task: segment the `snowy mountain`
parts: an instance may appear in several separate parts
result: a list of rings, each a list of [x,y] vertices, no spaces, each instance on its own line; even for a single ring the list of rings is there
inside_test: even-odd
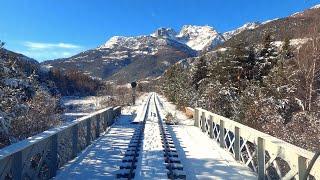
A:
[[[175,32],[172,28],[161,28],[157,29],[157,31],[150,35],[156,37],[170,38],[171,39],[186,45],[193,49],[193,50],[200,51],[205,49],[206,48],[210,47],[212,48],[224,42],[224,37],[210,26],[200,26],[190,25],[187,25],[183,26],[179,33]]]
[[[249,23],[233,31],[230,31],[222,35],[210,26],[202,26],[186,25],[178,32],[171,28],[160,28],[150,35],[135,36],[131,37],[117,36],[112,37],[102,45],[94,49],[88,50],[71,57],[62,59],[58,59],[44,62],[42,66],[49,67],[56,67],[65,70],[75,69],[93,77],[120,82],[128,82],[144,78],[151,78],[160,76],[168,67],[182,59],[196,56],[200,52],[205,52],[214,49],[216,46],[224,44],[225,40],[235,36],[246,30],[253,30],[260,25],[257,23]]]
[[[185,27],[184,25],[177,37],[179,41],[186,44],[190,47],[196,50],[202,50],[206,47],[215,47],[215,46],[224,42],[224,37],[211,27],[209,26],[196,26],[186,25]]]
[[[65,70],[76,69],[81,71],[91,76],[113,81],[124,82],[128,82],[144,78],[152,77],[156,77],[160,75],[171,65],[182,59],[196,56],[197,52],[186,45],[171,38],[158,37],[150,35],[144,36],[129,37],[117,36],[113,37],[104,44],[96,48],[78,54],[69,58],[60,59],[49,61],[43,63],[44,66],[51,66],[61,68]],[[168,37],[172,31],[163,30],[164,34],[168,32]]]
[[[178,34],[174,29],[170,28],[160,28],[150,35],[152,37],[159,39],[169,39],[173,42],[184,44],[197,51],[200,51],[209,46],[213,47],[224,42],[224,37],[210,26],[202,26],[186,25],[182,27],[182,28]],[[145,44],[139,40],[143,38],[147,38],[148,36],[129,37],[119,36],[114,36],[103,45],[99,48],[107,48],[112,49],[118,47],[125,47],[131,49],[142,49]]]
[[[248,30],[252,30],[259,26],[261,24],[258,22],[255,22],[251,23],[247,23],[240,27],[234,30],[233,30],[223,33],[223,38],[224,36],[225,40],[229,40],[232,37],[242,32],[243,31]]]
[[[155,32],[151,34],[151,36],[156,37],[160,37],[169,38],[175,40],[177,40],[176,35],[177,37],[177,33],[174,29],[170,28],[166,28],[162,27],[163,28],[158,28]]]

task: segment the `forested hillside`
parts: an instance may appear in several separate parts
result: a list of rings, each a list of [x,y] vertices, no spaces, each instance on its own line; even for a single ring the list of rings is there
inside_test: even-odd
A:
[[[262,44],[254,43],[249,46],[244,45],[241,41],[232,46],[207,53],[199,57],[183,60],[170,68],[158,82],[158,87],[161,87],[161,91],[172,101],[181,106],[201,107],[208,110],[227,117],[279,138],[307,149],[316,149],[320,144],[319,112],[320,104],[320,71],[319,50],[320,44],[319,33],[313,32],[313,35],[308,42],[300,46],[293,46],[289,38],[284,38],[280,44],[274,42],[274,35],[270,33],[264,36]]]
[[[10,144],[43,131],[58,124],[60,120],[59,113],[58,98],[50,93],[50,86],[41,80],[41,75],[38,63],[34,60],[20,54],[15,53],[2,48],[0,50],[0,120],[0,147]]]
[[[71,71],[63,73],[57,69],[52,69],[49,71],[42,69],[37,61],[20,54],[7,50],[2,46],[5,44],[0,41],[1,45],[0,50],[0,132],[0,147],[2,147],[42,132],[61,123],[61,115],[63,111],[60,102],[60,97],[67,95],[76,96],[95,95],[107,92],[102,92],[106,85],[101,82],[79,72],[75,71]]]

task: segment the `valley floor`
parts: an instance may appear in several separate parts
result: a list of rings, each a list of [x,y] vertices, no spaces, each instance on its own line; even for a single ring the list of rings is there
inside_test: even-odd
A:
[[[70,96],[65,96],[61,98],[60,104],[64,109],[64,111],[62,115],[62,120],[63,122],[67,122],[75,120],[77,118],[88,115],[91,113],[103,108],[102,103],[102,102],[106,101],[111,97],[107,96],[90,96],[86,97]]]

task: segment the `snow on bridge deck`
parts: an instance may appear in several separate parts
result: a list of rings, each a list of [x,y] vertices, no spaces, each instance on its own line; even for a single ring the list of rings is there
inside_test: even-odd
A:
[[[181,161],[188,179],[257,179],[256,175],[243,165],[235,161],[231,154],[220,148],[220,146],[194,126],[190,125],[175,125],[168,127],[173,139]],[[140,125],[130,123],[135,117],[131,114],[138,109],[139,113],[136,117],[143,117],[139,115],[142,112],[143,104],[140,100],[135,108],[127,108],[123,114],[104,136],[100,138],[79,155],[75,160],[71,162],[60,171],[55,179],[115,179],[115,175],[121,163],[125,151],[128,146],[131,137],[135,129]],[[154,147],[158,147],[159,143],[158,132],[145,131],[142,155],[140,155],[135,179],[153,179],[154,176],[147,176],[145,175],[156,174],[163,175],[164,172],[167,172],[163,163],[159,158],[153,159],[155,157],[163,157],[163,153],[160,149],[157,154],[150,154],[146,148]],[[162,114],[170,111],[175,112],[172,105],[163,100],[165,109],[162,108]],[[158,169],[152,173],[147,173],[148,169]],[[145,169],[148,165],[153,167]],[[150,106],[154,105],[154,103],[150,103]],[[148,97],[144,96],[145,101]],[[154,110],[151,106],[150,111]],[[149,126],[154,127],[151,123]],[[148,116],[152,115],[149,112]]]
[[[74,160],[64,167],[57,175],[55,179],[75,179],[79,180],[84,179],[114,179],[116,172],[119,168],[119,165],[123,157],[123,155],[128,146],[130,140],[134,130],[138,125],[130,124],[131,119],[130,115],[122,115],[118,121],[111,127],[109,131],[90,146]]]
[[[220,146],[203,133],[197,128],[193,126],[172,126],[167,129],[175,133],[171,133],[174,134],[173,138],[178,145],[176,146],[179,153],[179,156],[185,168],[185,173],[186,171],[188,179],[246,179],[257,179],[253,173],[249,169],[243,165],[235,161],[231,154],[224,150],[219,147]]]

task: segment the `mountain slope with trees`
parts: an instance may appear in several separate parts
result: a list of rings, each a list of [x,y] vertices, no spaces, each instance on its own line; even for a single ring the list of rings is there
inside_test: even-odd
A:
[[[0,48],[0,107],[0,147],[2,147],[41,132],[58,124],[60,120],[59,115],[58,99],[50,93],[50,87],[41,80],[40,75],[40,67],[38,62],[25,56]]]
[[[158,82],[158,87],[162,87],[161,90],[169,99],[182,107],[187,106],[196,107],[200,107],[232,119],[259,130],[304,148],[313,150],[319,147],[320,137],[319,119],[320,115],[319,109],[320,107],[320,60],[319,48],[320,42],[318,29],[314,27],[315,31],[309,34],[310,40],[301,46],[292,46],[289,39],[284,39],[280,46],[275,44],[276,36],[272,31],[264,36],[263,41],[255,44],[248,45],[240,41],[234,45],[227,48],[209,52],[199,57],[183,60],[176,64],[166,71],[164,75]]]
[[[306,10],[305,11],[296,13],[288,17],[281,18],[273,20],[260,24],[256,27],[251,29],[247,29],[235,35],[218,47],[226,47],[233,46],[238,43],[241,42],[247,45],[254,44],[262,43],[264,37],[268,34],[273,34],[273,41],[282,41],[287,38],[300,40],[302,41],[312,37],[318,33],[314,31],[314,27],[319,25],[320,19],[320,8],[317,6]]]
[[[61,123],[61,119],[60,116],[63,110],[60,104],[60,97],[66,95],[76,95],[80,96],[87,95],[96,95],[103,85],[103,83],[77,71],[71,71],[64,73],[57,69],[52,69],[49,71],[42,69],[38,62],[21,54],[10,51],[3,48],[4,43],[1,43],[0,50],[0,123],[0,147],[2,147],[26,138],[44,131]]]

